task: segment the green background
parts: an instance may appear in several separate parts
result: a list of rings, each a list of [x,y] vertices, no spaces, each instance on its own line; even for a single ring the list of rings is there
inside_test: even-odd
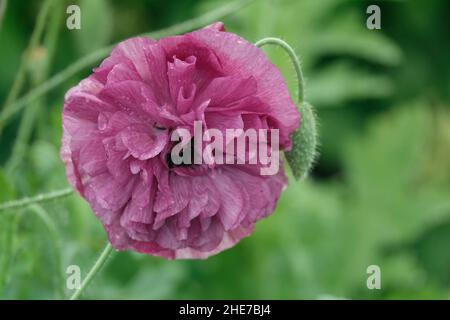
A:
[[[306,98],[315,106],[318,116],[321,145],[318,161],[309,179],[298,183],[290,178],[290,186],[283,194],[273,215],[257,224],[254,234],[229,250],[203,261],[171,261],[130,252],[115,253],[84,294],[88,299],[254,299],[448,299],[450,295],[450,31],[449,23],[450,1],[255,0],[250,5],[222,19],[227,29],[253,42],[268,36],[281,37],[293,46],[301,59],[306,79]],[[43,299],[64,298],[72,293],[66,286],[66,267],[79,264],[84,276],[104,246],[106,237],[102,228],[81,196],[73,196],[32,207],[0,212],[0,299]],[[26,81],[20,96],[90,52],[129,37],[175,24],[223,5],[229,1],[123,1],[86,0],[74,1],[82,10],[81,30],[68,30],[65,25],[67,1],[57,1],[46,20],[43,38],[26,58]],[[61,133],[60,115],[65,91],[91,72],[86,68],[40,98],[32,101],[8,122],[0,137],[0,202],[68,187],[59,155]],[[43,1],[9,1],[0,31],[0,109],[14,81]],[[283,50],[264,48],[270,58],[281,69],[294,93],[294,72]],[[376,3],[381,9],[381,30],[366,29],[366,6]],[[369,290],[366,285],[368,265],[381,267],[381,290]]]

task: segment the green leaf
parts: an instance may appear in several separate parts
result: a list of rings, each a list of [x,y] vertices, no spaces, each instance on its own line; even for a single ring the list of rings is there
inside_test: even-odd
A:
[[[307,176],[313,165],[317,155],[317,140],[316,117],[312,107],[308,102],[305,102],[300,106],[299,111],[301,118],[301,125],[294,133],[292,137],[292,149],[288,152],[286,152],[286,157],[295,178],[298,179],[302,179]]]
[[[387,98],[395,91],[395,86],[386,74],[369,72],[349,63],[336,62],[331,65],[321,69],[312,76],[308,82],[308,91],[307,89],[308,98],[314,105],[322,107],[336,107],[345,105],[351,101],[357,100]]]

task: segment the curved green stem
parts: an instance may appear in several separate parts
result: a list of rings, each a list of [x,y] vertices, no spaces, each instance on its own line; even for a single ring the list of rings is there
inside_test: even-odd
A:
[[[256,47],[261,47],[267,44],[270,44],[278,46],[284,49],[289,56],[294,66],[297,78],[298,109],[301,119],[301,126],[292,134],[292,146],[291,150],[285,152],[286,158],[292,170],[293,175],[297,179],[303,179],[307,176],[313,165],[317,156],[317,145],[318,141],[316,123],[316,117],[313,109],[311,105],[304,101],[304,80],[300,62],[293,48],[284,41],[278,38],[265,38],[255,43]]]
[[[55,75],[39,86],[32,90],[16,101],[10,104],[6,104],[4,109],[0,113],[0,129],[14,115],[35,99],[46,93],[74,75],[81,70],[95,63],[108,55],[114,46],[108,46],[97,50],[81,58]],[[243,1],[234,1],[202,15],[173,26],[157,31],[143,34],[143,36],[149,36],[157,39],[164,36],[183,33],[195,29],[200,28],[236,11],[254,0],[245,0]]]
[[[70,300],[77,300],[92,280],[93,278],[99,271],[105,263],[107,259],[113,250],[113,249],[110,243],[108,241],[108,243],[94,265],[88,273],[85,279],[83,280],[81,285],[79,289],[77,289],[71,297]]]
[[[5,202],[0,205],[0,212],[8,209],[14,209],[28,206],[32,204],[53,200],[59,198],[65,197],[72,194],[74,191],[70,188],[59,190],[44,194],[40,194],[36,196],[32,197],[27,197],[17,200],[13,200]]]
[[[261,47],[269,44],[278,46],[284,49],[289,56],[294,66],[297,78],[297,91],[298,101],[301,106],[304,100],[304,79],[303,74],[301,68],[300,62],[293,48],[287,43],[281,39],[273,37],[267,37],[269,38],[264,38],[256,42],[254,46]]]

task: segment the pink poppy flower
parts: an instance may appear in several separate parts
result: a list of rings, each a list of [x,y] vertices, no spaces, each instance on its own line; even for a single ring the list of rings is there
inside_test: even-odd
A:
[[[235,34],[225,32],[222,23],[216,23],[206,28],[183,35],[164,38],[157,41],[144,37],[131,38],[118,44],[111,53],[91,75],[67,92],[62,114],[63,132],[61,155],[66,167],[67,179],[88,202],[106,230],[110,242],[117,250],[133,250],[170,259],[187,258],[205,258],[230,247],[252,232],[257,221],[271,214],[281,193],[287,182],[282,165],[276,174],[264,176],[257,170],[261,164],[173,165],[168,157],[174,144],[170,134],[179,127],[193,131],[194,121],[202,121],[204,128],[216,128],[224,132],[227,128],[279,130],[279,150],[290,149],[290,136],[299,124],[299,116],[281,74],[260,49]]]

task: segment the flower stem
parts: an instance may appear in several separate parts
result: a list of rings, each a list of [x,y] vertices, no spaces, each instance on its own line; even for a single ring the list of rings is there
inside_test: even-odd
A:
[[[27,48],[23,54],[20,66],[13,84],[4,104],[4,108],[0,111],[3,113],[8,113],[10,109],[20,92],[25,82],[26,78],[26,73],[29,62],[30,52],[37,46],[45,28],[45,25],[47,21],[47,17],[53,2],[53,0],[48,0],[44,2],[44,3],[39,13]],[[3,127],[3,123],[0,123],[0,134]]]
[[[26,197],[21,199],[8,201],[0,204],[0,211],[2,211],[10,209],[14,209],[28,206],[32,204],[49,201],[49,200],[53,200],[59,198],[65,197],[71,195],[74,189],[68,188],[66,189],[59,190],[44,194],[40,194],[36,196],[32,197]]]
[[[41,48],[41,57],[30,55],[28,64],[30,83],[33,88],[44,82],[47,77],[55,51],[60,29],[60,23],[63,17],[63,2],[58,2],[54,4],[53,10],[50,14],[48,25],[46,29],[47,31],[43,38],[42,47],[37,46],[33,49]],[[11,155],[5,165],[5,172],[11,176],[16,170],[22,162],[25,157],[27,144],[31,137],[34,129],[36,120],[45,103],[45,96],[35,100],[26,109],[21,119],[12,150]]]
[[[9,119],[32,101],[56,87],[84,68],[88,67],[98,61],[107,56],[114,46],[108,46],[99,49],[81,58],[61,71],[14,102],[5,104],[5,108],[0,111],[0,129],[4,126]],[[164,36],[183,33],[198,28],[202,27],[236,11],[254,0],[247,0],[241,1],[237,0],[197,17],[167,28],[153,32],[143,34],[143,36],[149,36],[157,39]]]
[[[63,285],[64,281],[64,277],[62,265],[61,250],[61,243],[57,228],[55,224],[43,207],[37,204],[32,204],[34,205],[30,205],[29,210],[36,214],[36,216],[40,219],[47,229],[53,248],[53,252],[55,263],[54,284],[57,291],[56,299],[64,299],[64,289]]]
[[[298,109],[301,120],[301,126],[292,134],[292,146],[291,150],[285,152],[286,158],[294,176],[297,180],[306,178],[312,167],[317,156],[317,146],[318,142],[316,122],[316,117],[313,109],[311,105],[304,101],[304,80],[300,62],[293,48],[284,41],[278,38],[265,38],[255,43],[258,48],[268,44],[276,45],[284,49],[289,56],[294,66],[297,78],[297,83]]]
[[[79,289],[77,289],[71,297],[70,300],[77,300],[92,280],[93,278],[100,270],[105,263],[107,259],[110,255],[113,250],[113,249],[110,243],[108,241],[108,243],[99,257],[91,269],[88,273],[85,279],[83,280],[81,285]]]
[[[304,98],[304,79],[303,74],[301,68],[300,62],[293,48],[287,43],[281,39],[273,37],[268,37],[260,40],[255,43],[255,46],[260,47],[269,44],[278,46],[282,48],[286,51],[290,58],[294,66],[297,77],[297,93],[299,105],[303,104]]]
[[[6,12],[7,6],[7,0],[0,0],[0,31],[1,29],[1,28],[4,16]]]

